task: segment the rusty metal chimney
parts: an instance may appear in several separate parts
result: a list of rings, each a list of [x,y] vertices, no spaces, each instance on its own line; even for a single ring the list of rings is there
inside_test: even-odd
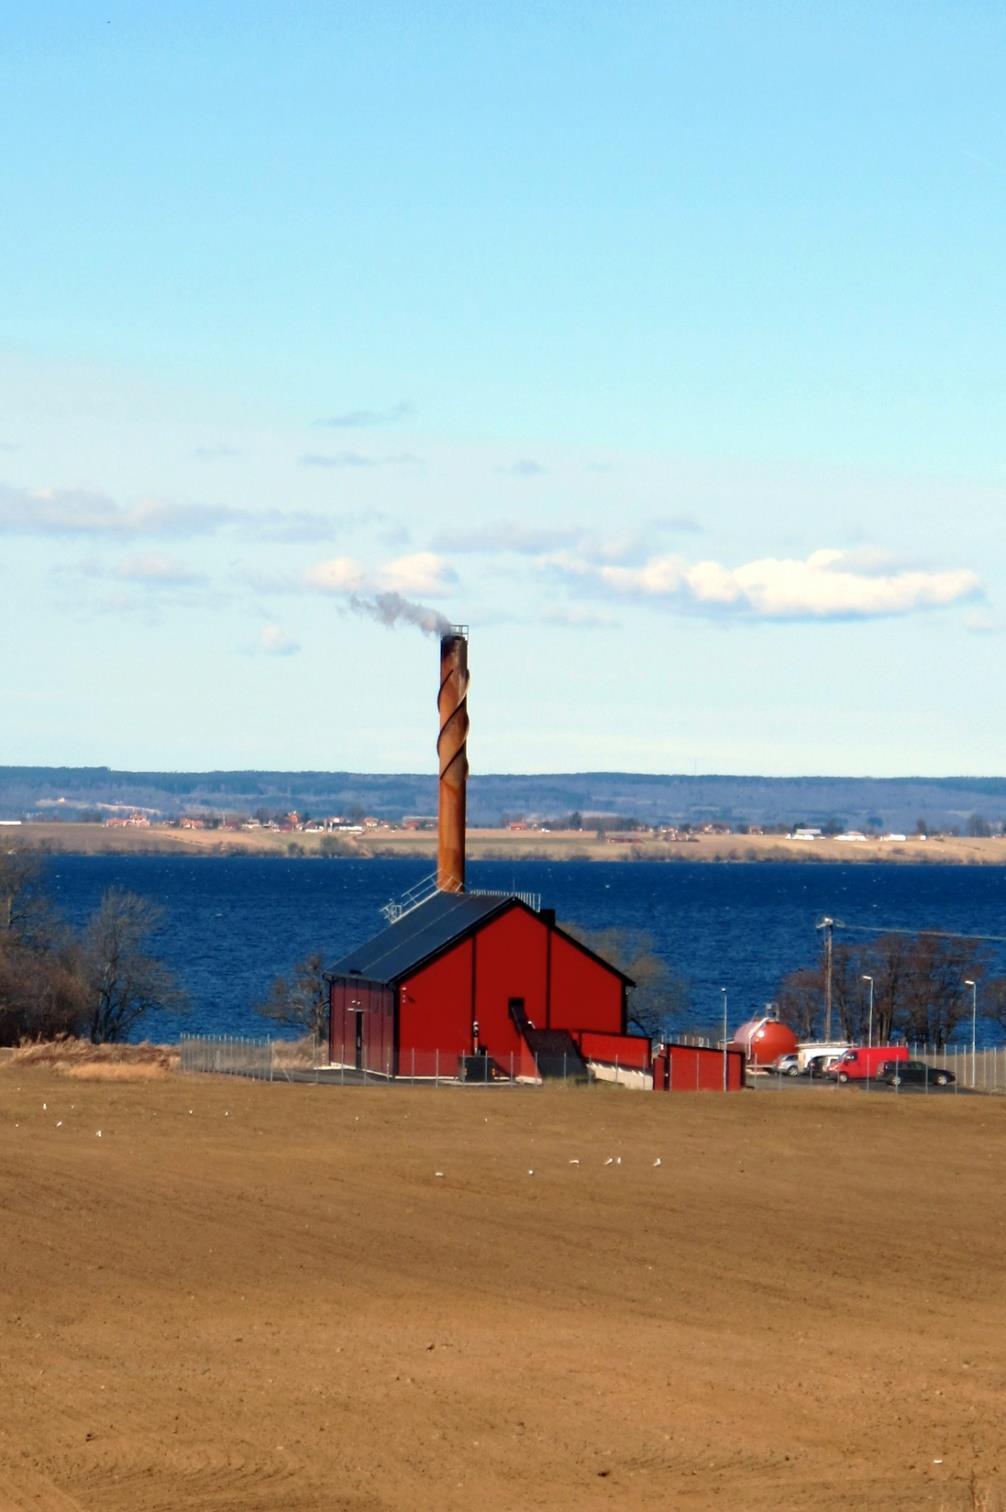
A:
[[[468,716],[467,712],[468,666],[468,626],[452,626],[440,639],[439,734],[437,744],[439,765],[437,888],[446,892],[464,892],[465,876],[466,789],[468,771],[467,752]]]

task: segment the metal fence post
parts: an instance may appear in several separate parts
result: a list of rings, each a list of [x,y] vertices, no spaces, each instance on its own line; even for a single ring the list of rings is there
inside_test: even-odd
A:
[[[435,1087],[439,1088],[439,1048],[435,1052]]]

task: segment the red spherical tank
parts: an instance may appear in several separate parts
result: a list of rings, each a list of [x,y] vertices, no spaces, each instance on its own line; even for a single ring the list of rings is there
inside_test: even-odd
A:
[[[753,1066],[766,1067],[783,1055],[796,1051],[798,1042],[795,1032],[777,1019],[767,1016],[761,1016],[745,1022],[735,1032],[732,1043],[745,1051],[749,1064]]]

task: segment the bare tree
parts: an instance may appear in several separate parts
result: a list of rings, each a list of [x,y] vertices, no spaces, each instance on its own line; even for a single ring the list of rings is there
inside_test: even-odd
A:
[[[42,866],[39,854],[16,848],[0,852],[0,939],[15,939],[24,944],[42,944],[54,925],[52,911],[42,889]]]
[[[160,919],[163,911],[149,900],[115,886],[106,891],[98,909],[87,923],[82,940],[82,966],[87,992],[87,1015],[84,1028],[93,1043],[123,1040],[137,1022],[151,1010],[178,1012],[185,1007],[184,995],[171,972],[145,949],[147,941]]]
[[[832,1000],[844,1038],[862,1041],[868,1033],[869,999],[863,977],[873,977],[873,1037],[877,1043],[886,1043],[894,1033],[942,1046],[968,1011],[970,1000],[965,978],[979,979],[988,969],[983,947],[976,941],[929,932],[914,934],[891,932],[864,942],[835,945],[832,966]],[[820,1032],[824,985],[823,964],[790,973],[781,984],[777,995],[782,1017],[803,1036]]]
[[[782,980],[776,996],[780,1019],[795,1031],[800,1039],[811,1040],[820,1032],[823,996],[823,973],[820,965],[791,972]]]
[[[27,851],[18,849],[0,853],[0,1045],[14,1045],[23,1039],[48,1038],[76,1031],[84,999],[79,970],[79,951],[71,932],[55,917],[41,888],[41,859]]]
[[[279,1023],[297,1027],[317,1038],[327,1034],[329,1007],[328,987],[323,974],[323,964],[321,954],[313,951],[295,965],[289,977],[278,977],[272,984],[265,999],[257,1007],[257,1011]]]

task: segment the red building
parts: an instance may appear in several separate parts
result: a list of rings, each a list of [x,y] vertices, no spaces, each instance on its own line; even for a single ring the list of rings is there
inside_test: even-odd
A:
[[[671,1042],[656,1046],[653,1058],[653,1087],[655,1091],[739,1091],[745,1087],[745,1055],[737,1048],[696,1046]]]
[[[476,893],[438,892],[336,963],[329,973],[331,1062],[390,1076],[490,1076],[587,1075],[587,1062],[596,1073],[608,1068],[649,1075],[650,1040],[627,1033],[627,990],[633,982],[557,926],[552,909],[535,910],[519,898]]]

